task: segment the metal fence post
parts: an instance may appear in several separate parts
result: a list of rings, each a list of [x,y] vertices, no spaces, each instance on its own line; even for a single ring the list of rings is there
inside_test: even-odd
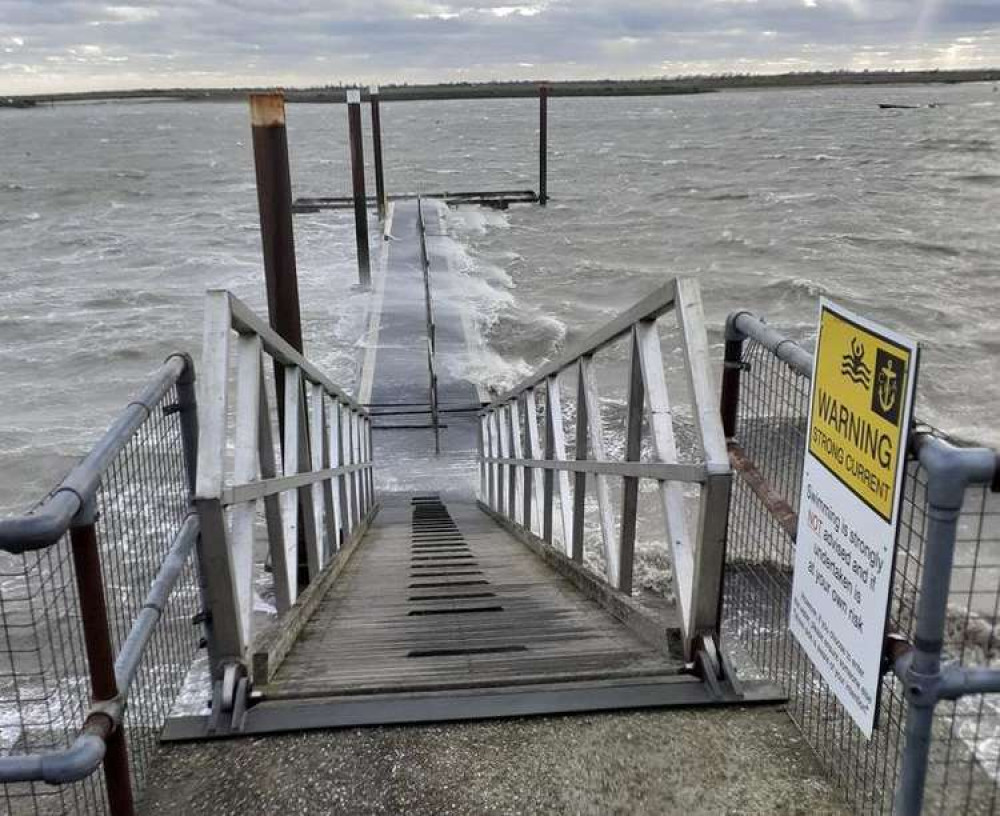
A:
[[[194,363],[189,355],[181,354],[185,361],[184,369],[176,384],[177,394],[177,409],[179,413],[183,451],[188,488],[192,502],[196,493],[199,427],[196,394],[196,373]],[[203,550],[199,534],[196,550],[201,610],[196,622],[201,623],[210,665],[214,665],[218,657],[213,635],[212,623],[208,600],[209,596],[206,579],[206,565],[203,559]]]
[[[988,483],[993,477],[996,466],[996,454],[988,449],[974,448],[959,449],[937,438],[919,439],[919,460],[929,476],[926,489],[927,513],[923,567],[913,648],[904,660],[902,678],[908,703],[902,766],[896,793],[895,811],[901,816],[918,816],[922,812],[935,706],[941,696],[943,675],[941,661],[958,522],[967,486],[974,483]]]
[[[547,189],[547,119],[548,99],[550,90],[548,86],[543,84],[539,88],[539,116],[540,120],[539,137],[539,204],[545,206],[548,200]]]
[[[379,221],[385,221],[387,206],[384,178],[380,116],[380,107],[379,86],[375,85],[369,88],[369,94],[371,109],[372,135],[373,145],[373,157],[375,168],[376,199]]]
[[[720,409],[725,439],[733,439],[737,434],[737,425],[739,402],[740,376],[744,365],[742,359],[745,336],[736,326],[736,319],[740,313],[730,314],[726,322],[724,359],[722,375]]]
[[[70,529],[73,563],[93,699],[97,703],[115,702],[119,695],[115,673],[115,664],[104,589],[99,546],[96,530],[96,509],[94,501],[89,500]],[[106,751],[103,764],[110,813],[114,816],[132,816],[135,812],[124,723],[120,722],[106,738]]]
[[[348,112],[349,135],[357,253],[360,286],[367,288],[371,283],[371,273],[369,252],[367,214],[367,201],[365,189],[365,176],[360,103],[361,99],[360,89],[347,90],[346,97]]]

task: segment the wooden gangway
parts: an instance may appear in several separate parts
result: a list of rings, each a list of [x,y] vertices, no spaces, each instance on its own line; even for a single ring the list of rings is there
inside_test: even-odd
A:
[[[270,683],[255,690],[260,699],[248,712],[242,730],[251,733],[372,724],[415,722],[651,706],[709,701],[700,679],[684,673],[684,662],[638,636],[469,502],[442,503],[436,496],[399,496],[388,498],[363,543],[315,611]],[[167,738],[198,736],[202,723],[196,719],[172,721]]]
[[[445,235],[444,205],[417,200],[395,202],[378,271],[358,401],[344,395],[225,292],[212,297],[206,330],[205,393],[220,412],[202,424],[199,496],[214,640],[214,697],[211,712],[170,719],[164,738],[175,740],[329,727],[641,707],[774,700],[774,688],[740,684],[716,647],[721,565],[720,517],[724,519],[728,472],[707,377],[690,377],[700,431],[718,437],[703,443],[706,463],[681,464],[664,417],[669,404],[654,320],[677,306],[688,365],[702,365],[706,354],[697,288],[679,282],[660,289],[583,343],[505,395],[485,402],[461,365],[473,341],[458,304],[456,275],[428,273],[447,269],[447,254],[433,238]],[[642,605],[632,594],[639,479],[657,481],[676,567],[676,604]],[[608,461],[591,363],[595,353],[622,337],[632,339],[626,462]],[[278,468],[268,430],[273,420],[261,352],[272,355],[284,371],[283,460]],[[587,478],[596,484],[606,575],[583,563],[583,540]],[[578,374],[576,456],[570,460],[565,447],[559,375],[572,368]],[[251,585],[266,555],[272,566],[278,619],[260,619]],[[227,473],[226,399],[213,399],[213,390],[233,387],[236,397],[232,479]],[[611,528],[610,479],[624,480],[621,535]],[[701,510],[695,531],[689,530],[682,482],[697,486]],[[640,461],[642,405],[647,405],[656,461]],[[237,333],[237,370],[232,378],[225,338]],[[545,406],[545,433],[537,430],[535,390]],[[256,569],[245,561],[256,546]]]

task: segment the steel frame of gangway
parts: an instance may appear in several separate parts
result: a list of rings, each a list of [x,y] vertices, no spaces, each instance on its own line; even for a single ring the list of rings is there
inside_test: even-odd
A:
[[[625,625],[673,642],[692,670],[688,679],[667,684],[680,689],[677,704],[778,699],[773,689],[746,697],[720,645],[718,626],[731,472],[712,382],[700,295],[695,281],[681,279],[661,287],[579,345],[482,409],[480,417],[481,509]],[[207,581],[215,633],[213,717],[208,725],[171,731],[189,738],[276,729],[278,720],[261,720],[271,703],[259,695],[361,542],[375,512],[370,414],[321,376],[230,294],[210,293],[203,378],[206,382],[197,497],[207,556],[213,567]],[[445,719],[582,709],[578,691],[599,707],[671,704],[674,692],[652,691],[645,682],[633,695],[574,686],[502,704],[503,691],[471,691],[452,716],[431,705],[432,717],[415,710],[434,699],[430,692],[413,692],[411,713],[401,701],[389,715],[384,696],[368,707],[360,698],[329,700],[331,712],[311,721],[328,725]],[[631,598],[638,510],[638,484],[642,478],[656,481],[673,558],[680,624],[669,633],[649,621]],[[675,311],[703,459],[689,463],[679,461],[656,320]],[[625,461],[609,461],[605,452],[600,404],[593,373],[594,356],[623,337],[630,346]],[[250,585],[253,518],[257,499],[264,502],[281,619],[265,635],[254,637]],[[277,476],[264,406],[269,402],[261,372],[263,351],[284,365],[285,402],[282,477]],[[582,568],[587,479],[596,490],[608,573],[604,581]],[[565,451],[559,379],[572,371],[577,376],[576,457],[570,460]],[[226,436],[227,362],[233,330],[238,334],[235,438]],[[616,541],[612,529],[608,481],[623,478],[622,530]],[[300,595],[293,566],[296,541],[306,549],[310,586]],[[644,404],[655,460],[640,461]],[[683,482],[698,488],[697,520],[691,529]],[[236,449],[230,486],[224,477],[227,445]],[[543,407],[545,450],[535,423]],[[555,517],[562,520],[562,541],[555,539]],[[323,405],[333,399],[333,428]]]
[[[497,632],[505,633],[501,640],[525,640],[522,666],[544,666],[541,672],[519,667],[512,675],[485,670],[443,679],[417,672],[400,683],[376,673],[348,688],[344,677],[354,677],[356,661],[383,647],[379,637],[366,638],[362,646],[344,641],[341,650],[328,656],[335,665],[332,674],[318,677],[327,658],[314,655],[323,641],[305,642],[298,647],[315,649],[299,667],[310,667],[309,679],[291,682],[284,667],[254,665],[262,681],[237,729],[214,728],[208,716],[171,719],[162,738],[170,742],[328,728],[453,721],[642,708],[771,703],[784,699],[773,685],[699,676],[696,667],[665,651],[664,623],[555,550],[537,547],[466,500],[467,511],[491,532],[477,544],[476,560],[495,550],[498,535],[539,575],[551,581],[545,589],[562,600],[570,593],[572,604],[563,600],[554,612],[553,623],[538,622],[532,635],[506,623],[456,624],[471,618],[457,611],[491,611],[481,604],[501,604],[514,616],[510,603],[541,603],[527,613],[544,620],[546,601],[531,597],[515,564],[511,586],[502,584],[508,565],[477,565],[492,598],[482,601],[461,592],[455,601],[431,597],[434,622],[400,642],[395,634],[386,634],[390,664],[398,668],[423,649],[431,653],[442,644],[478,659],[505,659],[492,652],[519,651],[512,647],[495,648]],[[384,564],[387,553],[407,561],[406,549],[398,537],[372,541],[379,530],[399,533],[400,521],[376,522],[339,571],[336,580],[353,582],[329,604],[335,611],[317,615],[317,603],[310,604],[313,633],[330,631],[340,614],[347,616],[336,631],[356,634],[383,621],[378,610],[366,624],[354,620],[360,608],[344,598],[360,591],[363,577]],[[619,648],[624,668],[607,669],[588,663],[586,644],[599,633],[621,631]],[[414,561],[444,556],[429,555],[443,545],[428,543],[469,524],[444,526],[432,520],[411,534]],[[599,629],[591,630],[582,622],[571,626],[583,652],[563,641],[567,624],[560,622],[575,608],[588,608]],[[395,605],[391,588],[375,588],[398,625],[423,618],[406,618],[406,607]],[[415,507],[439,506],[447,516],[447,506],[432,496],[423,496]],[[463,578],[433,579],[453,587],[464,588]],[[645,657],[637,664],[630,650],[643,643]],[[396,576],[405,582],[413,581],[411,564]],[[399,598],[415,591],[399,586]],[[393,499],[386,497],[382,512],[393,506]],[[331,582],[322,591],[333,594],[336,587]],[[599,660],[615,661],[614,653]]]

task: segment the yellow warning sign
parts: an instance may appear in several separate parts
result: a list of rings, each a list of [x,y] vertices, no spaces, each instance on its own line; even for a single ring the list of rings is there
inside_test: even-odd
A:
[[[814,370],[809,446],[809,452],[860,499],[889,523],[892,518],[897,479],[903,476],[898,462],[905,453],[906,432],[903,421],[908,417],[914,371],[914,350],[871,328],[863,326],[823,304]]]

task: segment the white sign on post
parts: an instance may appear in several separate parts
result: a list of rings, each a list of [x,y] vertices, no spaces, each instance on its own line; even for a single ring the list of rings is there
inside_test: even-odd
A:
[[[918,347],[913,341],[852,314],[822,298],[809,408],[808,431],[799,510],[789,629],[867,739],[871,737],[877,711],[881,660],[891,584],[898,518],[906,461],[906,446],[917,373]]]

